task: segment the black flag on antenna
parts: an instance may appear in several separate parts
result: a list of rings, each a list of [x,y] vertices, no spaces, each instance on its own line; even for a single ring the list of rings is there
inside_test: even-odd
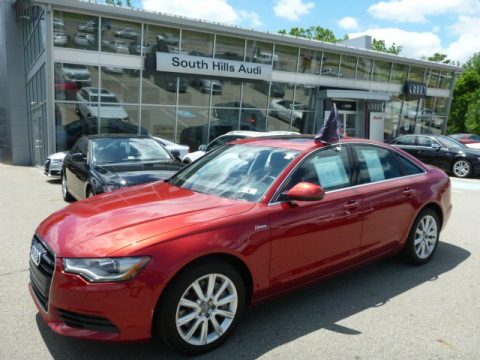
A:
[[[327,120],[317,134],[314,139],[315,141],[319,141],[327,143],[331,143],[340,140],[341,136],[341,125],[339,121],[337,109],[335,103],[334,103],[328,118]]]

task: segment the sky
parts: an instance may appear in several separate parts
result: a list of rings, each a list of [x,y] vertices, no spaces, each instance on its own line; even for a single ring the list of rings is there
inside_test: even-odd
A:
[[[351,38],[367,34],[378,40],[384,40],[388,47],[394,43],[403,47],[400,55],[411,58],[419,59],[438,53],[447,54],[449,59],[463,63],[475,53],[480,51],[480,0],[341,0],[334,1],[318,0],[259,0],[253,1],[227,0],[131,0],[132,6],[138,8],[217,22],[276,33],[281,29],[289,30],[293,27],[301,27],[320,26],[332,30],[338,39],[347,34]]]

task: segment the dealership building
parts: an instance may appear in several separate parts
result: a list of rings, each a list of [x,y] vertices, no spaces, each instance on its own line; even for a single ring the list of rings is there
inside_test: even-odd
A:
[[[110,133],[142,133],[189,145],[191,150],[230,130],[287,130],[308,133],[316,133],[335,103],[346,135],[384,141],[405,133],[441,134],[445,132],[455,79],[463,68],[450,65],[406,58],[370,50],[371,38],[364,38],[333,44],[165,14],[82,1],[66,0],[0,0],[0,162],[27,165],[42,165],[49,153],[68,149],[83,134]]]

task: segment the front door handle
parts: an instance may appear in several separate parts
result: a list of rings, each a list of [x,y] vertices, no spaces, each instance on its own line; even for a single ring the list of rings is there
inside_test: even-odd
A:
[[[360,202],[358,201],[351,201],[344,205],[344,208],[345,212],[350,213],[355,210],[360,206]]]

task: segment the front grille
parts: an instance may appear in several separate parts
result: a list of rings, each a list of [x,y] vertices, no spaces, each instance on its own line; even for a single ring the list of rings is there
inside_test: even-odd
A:
[[[108,319],[103,317],[94,316],[81,314],[64,310],[62,309],[57,309],[61,319],[69,326],[79,328],[99,331],[113,333],[119,332],[118,328]]]
[[[36,247],[41,253],[40,260],[37,266],[34,262],[31,255],[30,258],[29,265],[30,279],[34,293],[45,311],[48,311],[48,303],[51,283],[55,267],[55,256],[39,239],[35,234],[32,240],[31,247]]]

